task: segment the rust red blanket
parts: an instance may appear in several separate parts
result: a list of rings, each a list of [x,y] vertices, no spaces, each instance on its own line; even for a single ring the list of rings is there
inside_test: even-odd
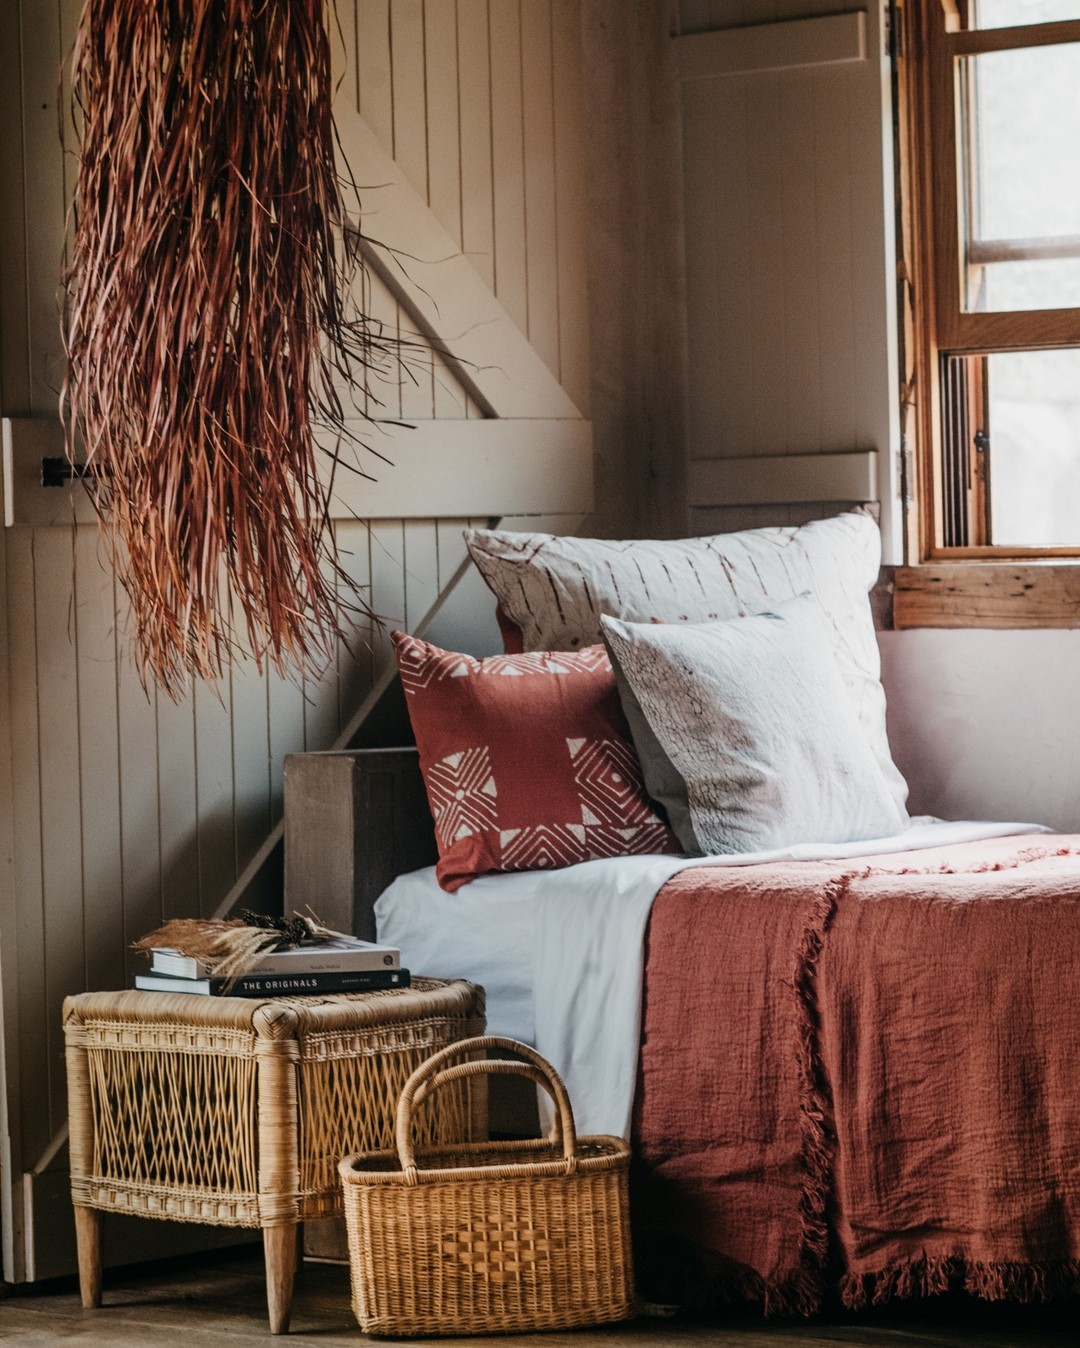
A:
[[[1001,839],[859,861],[690,869],[670,880],[656,900],[648,934],[642,1049],[635,1115],[634,1214],[646,1291],[701,1308],[735,1296],[762,1297],[768,1311],[810,1313],[834,1286],[849,1306],[963,1287],[987,1298],[1034,1299],[1080,1287],[1080,836]]]

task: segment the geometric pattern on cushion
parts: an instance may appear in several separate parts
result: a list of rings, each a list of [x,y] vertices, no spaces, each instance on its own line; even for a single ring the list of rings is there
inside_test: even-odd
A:
[[[633,750],[626,744],[615,740],[598,740],[572,739],[567,742],[575,781],[578,787],[582,806],[582,822],[589,827],[608,825],[624,830],[636,826],[647,826],[655,822],[655,814],[640,792],[640,769]]]
[[[458,839],[495,827],[497,823],[496,801],[497,789],[487,748],[481,747],[461,751],[432,763],[427,776],[427,789],[437,834],[448,846]]]
[[[648,799],[607,654],[601,645],[574,652],[546,652],[478,658],[442,649],[403,633],[392,635],[435,826],[439,857],[436,872],[440,885],[451,891],[482,873],[562,867],[594,858],[681,850],[677,840]]]

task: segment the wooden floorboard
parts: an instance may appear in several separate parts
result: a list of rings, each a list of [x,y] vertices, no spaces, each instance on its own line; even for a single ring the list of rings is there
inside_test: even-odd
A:
[[[24,1348],[48,1348],[71,1341],[84,1345],[128,1345],[193,1348],[282,1344],[267,1328],[261,1251],[255,1247],[168,1263],[106,1272],[104,1305],[98,1311],[83,1311],[73,1281],[29,1288],[4,1287],[0,1297],[0,1340]],[[464,1348],[644,1348],[648,1345],[693,1345],[697,1348],[827,1348],[838,1345],[861,1345],[868,1348],[1073,1348],[1080,1342],[1080,1305],[1075,1301],[1049,1308],[1029,1308],[953,1300],[900,1306],[873,1316],[827,1315],[811,1322],[766,1321],[742,1309],[707,1321],[687,1316],[643,1318],[625,1325],[562,1333],[453,1340]],[[340,1348],[366,1341],[357,1328],[349,1306],[348,1270],[342,1266],[307,1262],[299,1274],[289,1344],[299,1348]]]

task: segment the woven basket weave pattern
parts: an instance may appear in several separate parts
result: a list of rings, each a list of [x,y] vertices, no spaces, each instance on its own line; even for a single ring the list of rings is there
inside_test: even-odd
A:
[[[85,994],[65,1002],[73,1201],[89,1208],[209,1224],[256,1227],[341,1214],[342,1202],[338,1162],[348,1152],[390,1145],[395,1102],[410,1073],[435,1050],[483,1029],[483,991],[467,983],[416,979],[411,989],[333,998],[280,998],[267,1002],[149,993]],[[464,1082],[422,1112],[419,1129],[435,1145],[472,1137],[479,1101]]]
[[[472,1063],[432,1076],[432,1064],[489,1047],[510,1048],[511,1042],[492,1037],[466,1041],[439,1054],[407,1083],[398,1108],[396,1149],[348,1158],[341,1163],[355,1315],[364,1332],[385,1336],[464,1335],[564,1328],[623,1320],[632,1314],[634,1301],[627,1181],[629,1149],[621,1139],[602,1137],[576,1139],[563,1085],[551,1068],[531,1050],[514,1046],[542,1069],[521,1073],[549,1086],[562,1114],[552,1138],[518,1143],[471,1143],[413,1148],[411,1091],[420,1077],[430,1086],[427,1099],[459,1083],[456,1071],[506,1072],[510,1063]]]
[[[394,1112],[401,1090],[410,1075],[432,1052],[452,1041],[445,1020],[429,1020],[396,1028],[393,1035],[373,1034],[363,1043],[360,1036],[307,1036],[299,1077],[300,1107],[300,1187],[306,1219],[342,1212],[339,1162],[343,1156],[360,1149],[379,1149],[392,1145]],[[471,1137],[471,1097],[467,1088],[459,1087],[438,1100],[438,1108],[422,1107],[418,1125],[419,1133],[432,1145]]]

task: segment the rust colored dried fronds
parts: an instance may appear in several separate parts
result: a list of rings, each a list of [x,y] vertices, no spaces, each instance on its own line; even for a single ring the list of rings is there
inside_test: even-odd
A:
[[[85,0],[72,59],[73,102],[83,130],[66,280],[65,340],[69,364],[62,405],[71,453],[77,440],[93,473],[91,489],[114,565],[132,604],[141,676],[177,697],[192,677],[219,678],[234,648],[287,672],[315,672],[328,661],[340,632],[339,576],[319,455],[349,434],[343,395],[361,416],[367,373],[396,359],[396,341],[352,308],[349,297],[360,256],[345,224],[341,179],[335,165],[329,48],[322,0]]]

